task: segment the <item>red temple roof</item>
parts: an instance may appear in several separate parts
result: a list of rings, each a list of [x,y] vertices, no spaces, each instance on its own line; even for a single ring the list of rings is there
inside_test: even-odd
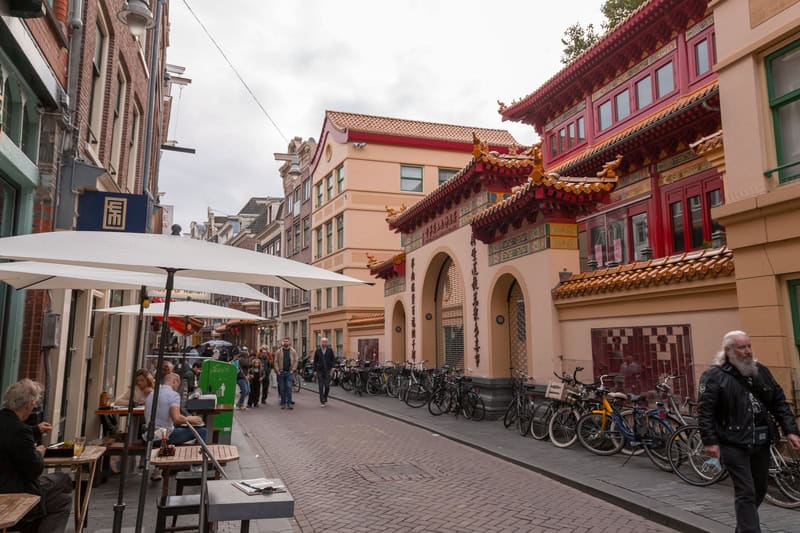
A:
[[[594,85],[612,77],[616,72],[628,68],[631,62],[641,59],[642,53],[654,50],[660,42],[666,42],[671,39],[674,31],[682,31],[691,20],[697,21],[706,14],[708,0],[649,0],[644,3],[592,46],[586,50],[532,93],[506,106],[501,104],[499,111],[504,120],[517,121],[533,125],[540,129],[544,123],[587,93],[592,91]]]

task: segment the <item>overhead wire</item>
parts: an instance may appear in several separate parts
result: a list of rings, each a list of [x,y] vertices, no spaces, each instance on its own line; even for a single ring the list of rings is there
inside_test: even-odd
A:
[[[287,144],[289,142],[287,137],[280,128],[264,106],[236,68],[213,36],[189,4],[187,0],[181,0],[187,9],[225,60],[231,69],[266,117]]]

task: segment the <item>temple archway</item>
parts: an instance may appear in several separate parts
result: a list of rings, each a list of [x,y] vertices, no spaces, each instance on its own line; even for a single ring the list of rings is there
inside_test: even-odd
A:
[[[406,338],[407,334],[406,325],[406,315],[404,306],[402,301],[397,301],[394,306],[392,314],[391,325],[391,361],[398,363],[403,363],[406,359]]]
[[[531,376],[531,370],[528,365],[526,307],[523,289],[512,274],[503,274],[497,281],[492,292],[491,305],[491,339],[492,375],[496,377],[509,376],[512,368],[520,370]]]
[[[422,300],[423,354],[416,359],[428,361],[428,366],[440,367],[447,365],[464,369],[464,336],[465,324],[464,301],[465,300],[463,278],[457,265],[447,253],[442,252],[436,255],[429,265],[423,285]]]

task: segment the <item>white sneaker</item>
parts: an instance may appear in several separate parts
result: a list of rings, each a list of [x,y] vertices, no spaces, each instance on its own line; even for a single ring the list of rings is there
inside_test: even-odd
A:
[[[325,407],[325,403],[321,403],[320,405],[323,409]]]

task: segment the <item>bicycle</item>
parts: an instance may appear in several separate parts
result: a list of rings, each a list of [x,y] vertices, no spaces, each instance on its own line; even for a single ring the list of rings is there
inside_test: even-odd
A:
[[[430,380],[425,378],[426,372],[424,365],[426,361],[420,361],[420,370],[414,369],[415,363],[411,363],[411,368],[408,385],[403,392],[403,400],[409,407],[418,408],[425,406],[430,399],[431,387],[425,384]]]
[[[608,391],[603,384],[608,375],[602,375],[599,380],[601,385],[596,389],[600,396],[601,408],[592,410],[581,417],[576,428],[578,439],[587,450],[599,455],[612,455],[618,452],[628,443],[633,447],[642,447],[650,460],[659,468],[666,471],[673,471],[666,449],[680,425],[679,421],[662,408],[650,409],[646,407],[636,406],[631,409],[633,421],[631,426],[621,412],[620,403],[627,399],[635,404],[643,399],[643,396]]]
[[[666,453],[669,462],[673,472],[686,483],[695,486],[707,486],[715,483],[724,478],[727,474],[719,459],[708,456],[702,441],[699,426],[695,424],[689,424],[677,429],[668,443]]]
[[[525,373],[517,369],[511,369],[512,375],[512,399],[505,412],[503,419],[503,424],[507,428],[514,424],[521,436],[526,436],[531,429],[531,422],[534,410],[534,401],[535,395],[526,390],[526,383],[529,378]]]
[[[769,477],[767,491],[765,495],[765,501],[782,508],[793,509],[800,509],[800,453],[792,448],[785,439],[770,445],[770,456]]]
[[[562,448],[570,447],[577,439],[577,422],[584,413],[597,405],[597,401],[590,396],[594,386],[580,382],[577,378],[577,374],[582,371],[584,367],[576,367],[572,376],[554,374],[562,383],[550,382],[545,396],[553,401],[549,405],[550,413],[544,412],[547,417],[547,435],[553,445]],[[540,428],[536,428],[539,434],[543,433]],[[536,411],[534,411],[534,420],[536,417]],[[539,437],[534,433],[534,438]],[[532,419],[532,431],[534,423]]]

